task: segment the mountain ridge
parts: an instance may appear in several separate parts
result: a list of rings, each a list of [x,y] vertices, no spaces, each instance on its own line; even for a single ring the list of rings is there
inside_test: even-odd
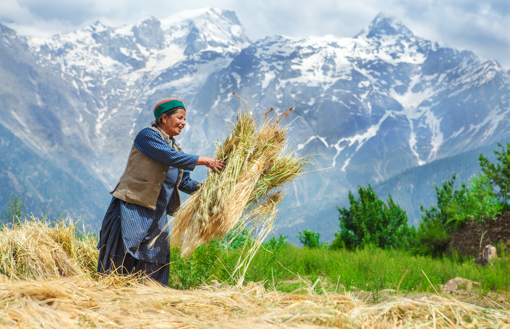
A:
[[[15,87],[0,83],[1,123],[32,147],[52,158],[68,173],[73,168],[68,164],[78,161],[107,186],[113,186],[124,168],[128,151],[136,134],[153,120],[151,108],[163,98],[180,96],[188,107],[188,124],[180,139],[186,152],[211,155],[215,149],[212,141],[224,137],[228,125],[244,105],[231,94],[235,91],[247,100],[255,116],[260,115],[270,108],[285,109],[295,107],[295,114],[289,136],[297,155],[314,153],[318,167],[330,169],[310,173],[291,185],[280,221],[289,227],[325,220],[309,205],[320,205],[321,210],[344,198],[349,190],[364,182],[379,183],[408,169],[508,138],[510,74],[494,61],[483,61],[471,52],[447,48],[417,36],[396,18],[381,14],[355,37],[328,36],[299,38],[274,36],[250,42],[234,12],[206,8],[182,15],[182,19],[145,17],[134,23],[111,29],[99,22],[75,32],[58,35],[48,39],[22,37],[1,28],[0,48],[9,56],[0,59],[3,74],[18,82]],[[205,178],[205,171],[199,171],[197,178]]]

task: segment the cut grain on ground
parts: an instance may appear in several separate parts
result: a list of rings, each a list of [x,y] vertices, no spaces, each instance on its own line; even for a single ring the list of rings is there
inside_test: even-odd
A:
[[[367,304],[352,294],[288,294],[275,291],[266,291],[261,284],[251,283],[241,287],[204,287],[193,290],[176,290],[160,286],[138,277],[121,277],[113,275],[98,278],[94,271],[97,260],[96,239],[92,236],[77,236],[76,227],[70,223],[44,223],[33,220],[19,226],[9,227],[4,226],[0,232],[0,249],[2,256],[0,283],[0,326],[23,328],[240,328],[310,328],[323,326],[350,328],[388,328],[427,327],[446,328],[457,327],[508,328],[510,314],[507,310],[481,307],[458,301],[437,296],[422,297],[417,299],[403,298],[393,298],[380,304]]]
[[[309,328],[313,327],[374,328],[434,327],[439,328],[466,327],[471,326],[487,328],[508,328],[510,312],[504,310],[488,309],[437,296],[424,297],[419,299],[397,298],[381,304],[368,305],[348,294],[310,295],[285,294],[273,291],[265,291],[261,285],[252,283],[242,288],[219,288],[205,287],[189,291],[174,290],[151,283],[144,285],[127,281],[122,284],[76,277],[56,280],[14,281],[5,279],[0,282],[0,323],[4,326],[27,328],[49,327],[54,328],[204,328],[212,327],[221,328]]]

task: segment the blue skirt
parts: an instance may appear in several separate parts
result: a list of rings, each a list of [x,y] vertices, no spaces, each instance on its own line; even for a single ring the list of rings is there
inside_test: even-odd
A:
[[[123,275],[143,272],[151,278],[164,286],[168,286],[169,276],[169,267],[170,255],[168,254],[166,263],[163,264],[136,259],[126,248],[124,244],[121,227],[121,213],[120,208],[121,204],[121,200],[113,198],[104,218],[100,234],[100,241],[98,247],[99,251],[98,272],[106,274],[115,273]]]

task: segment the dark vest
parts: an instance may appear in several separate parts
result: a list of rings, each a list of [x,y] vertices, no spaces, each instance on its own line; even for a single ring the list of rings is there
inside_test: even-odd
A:
[[[110,193],[116,198],[126,202],[136,204],[150,209],[155,210],[158,197],[170,167],[163,164],[152,159],[139,150],[133,143],[129,156],[126,168],[114,190]],[[183,174],[183,170],[179,168],[179,172],[175,187],[167,207],[167,214],[172,215],[180,206],[181,202],[178,190]],[[165,132],[158,128],[150,127],[160,134],[164,141],[174,148],[178,153],[183,151]]]

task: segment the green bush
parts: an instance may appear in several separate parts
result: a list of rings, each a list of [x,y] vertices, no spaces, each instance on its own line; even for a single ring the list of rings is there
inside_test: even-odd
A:
[[[451,235],[451,231],[447,229],[438,217],[434,218],[424,219],[420,223],[416,235],[416,245],[413,251],[414,254],[419,255],[429,255],[435,257],[442,257],[450,239]]]
[[[443,182],[441,188],[434,184],[436,195],[436,206],[431,205],[429,209],[425,209],[421,203],[420,208],[422,212],[422,220],[419,225],[416,236],[416,240],[417,244],[414,250],[415,254],[427,255],[431,255],[435,257],[441,257],[443,254],[454,228],[454,223],[452,219],[459,216],[463,213],[463,210],[467,189],[465,184],[461,184],[460,189],[456,188],[455,184],[457,176],[454,172],[451,178]]]
[[[380,248],[387,249],[391,249],[410,248],[414,243],[415,229],[408,226],[406,212],[397,204],[393,201],[391,194],[388,194],[388,200],[387,204],[378,198],[371,186],[369,184],[367,188],[360,186],[358,190],[359,198],[355,198],[351,191],[349,194],[350,208],[338,208],[341,232],[336,237],[335,248],[344,245],[351,250],[360,247],[362,248],[368,245],[373,245]]]
[[[455,183],[457,177],[455,172],[453,173],[451,178],[443,182],[441,189],[436,185],[434,185],[436,193],[436,206],[431,205],[429,209],[425,209],[421,203],[420,208],[422,212],[422,220],[426,223],[436,221],[447,227],[449,222],[451,222],[452,216],[457,212],[462,212],[467,191],[466,185],[462,183],[460,189],[456,188]],[[454,226],[449,226],[447,230],[451,235]],[[452,205],[452,204],[456,206],[456,210]]]
[[[477,221],[483,221],[488,218],[494,219],[497,215],[501,213],[502,206],[498,201],[488,176],[482,175],[476,175],[471,178],[471,184],[469,188],[464,184],[457,188],[455,182],[457,178],[455,172],[451,178],[442,183],[442,188],[435,186],[437,203],[437,206],[431,206],[427,209],[420,205],[422,213],[422,221],[418,228],[416,236],[417,245],[414,250],[416,254],[427,255],[431,255],[435,257],[441,257],[455,228],[464,223],[466,219],[471,218]]]
[[[171,248],[170,275],[169,282],[169,286],[176,289],[188,289],[209,282],[217,273],[217,262],[221,252],[217,242],[214,241],[208,244],[204,244],[199,247],[187,258],[181,258],[179,248]]]
[[[467,218],[471,218],[478,222],[482,222],[486,219],[495,219],[496,215],[500,214],[503,207],[499,202],[488,177],[484,175],[476,175],[471,178],[471,184],[467,191],[463,196],[462,204],[458,204],[456,200],[452,200],[446,210],[448,219],[446,223],[447,226],[453,223],[454,226],[457,227],[466,221]]]
[[[483,172],[489,179],[491,183],[499,188],[498,196],[499,196],[502,202],[506,203],[510,196],[510,143],[507,142],[506,148],[498,143],[498,146],[501,147],[501,151],[495,150],[494,152],[496,155],[499,162],[495,164],[491,163],[487,158],[480,154],[479,160],[480,166]]]
[[[263,253],[266,255],[265,260],[264,273],[266,270],[268,273],[270,268],[272,273],[274,276],[274,268],[280,268],[278,261],[281,257],[284,251],[290,247],[290,243],[286,241],[287,236],[283,236],[280,234],[278,238],[273,237],[263,244],[263,248],[259,249],[259,253]]]
[[[244,230],[239,230],[235,229],[228,233],[226,237],[220,241],[220,247],[223,249],[233,250],[238,249],[243,247],[247,244],[253,243],[253,238],[251,232],[246,228],[242,229]]]
[[[301,231],[303,232],[299,232],[297,236],[299,240],[303,245],[303,247],[312,248],[321,248],[325,246],[325,244],[320,242],[320,233],[306,230]]]
[[[286,241],[287,237],[280,234],[278,238],[274,237],[274,236],[262,245],[266,248],[265,249],[270,251],[274,253],[274,254],[278,254],[280,253],[286,248],[290,245],[290,243]]]
[[[329,246],[329,250],[338,250],[345,249],[346,247],[345,243],[343,240],[340,232],[335,232],[335,237],[331,244]]]

